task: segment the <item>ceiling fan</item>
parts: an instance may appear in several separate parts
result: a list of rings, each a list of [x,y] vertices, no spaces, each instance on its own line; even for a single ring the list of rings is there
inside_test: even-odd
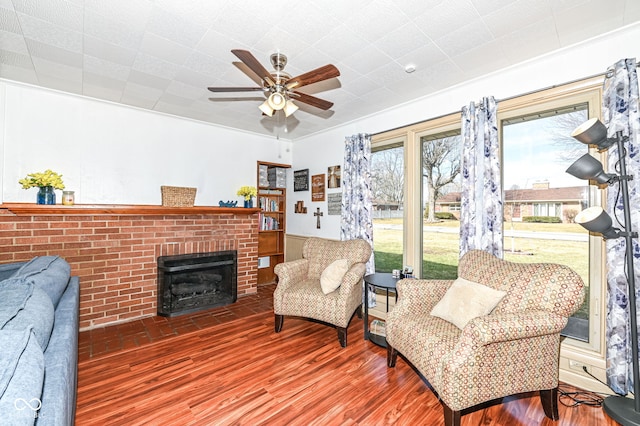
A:
[[[275,53],[270,56],[270,61],[275,71],[270,72],[248,51],[235,49],[230,51],[236,56],[261,79],[262,87],[207,87],[212,92],[230,92],[263,91],[268,98],[258,107],[266,116],[271,116],[277,111],[282,110],[287,118],[299,108],[293,101],[298,101],[326,111],[332,107],[333,103],[296,90],[303,86],[338,77],[341,72],[333,65],[329,64],[294,77],[283,71],[287,63],[287,57],[280,53]]]

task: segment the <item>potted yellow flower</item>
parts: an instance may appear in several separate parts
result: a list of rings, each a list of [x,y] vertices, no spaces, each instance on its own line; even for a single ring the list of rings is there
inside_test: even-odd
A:
[[[54,189],[59,189],[61,190],[65,188],[64,184],[62,180],[62,175],[48,169],[40,173],[31,173],[19,181],[23,189],[28,189],[34,187],[38,187],[39,191],[37,195],[37,204],[55,204],[56,201]]]
[[[247,208],[252,208],[253,206],[252,197],[255,197],[257,195],[257,191],[256,187],[252,186],[243,186],[237,191],[237,195],[245,197],[244,198],[244,207]]]

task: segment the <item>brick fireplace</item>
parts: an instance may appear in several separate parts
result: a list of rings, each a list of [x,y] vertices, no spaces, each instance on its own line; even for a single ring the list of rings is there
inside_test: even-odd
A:
[[[0,263],[26,261],[38,255],[60,255],[71,264],[72,274],[81,277],[80,328],[87,329],[126,321],[157,314],[157,257],[162,256],[225,250],[237,250],[237,297],[257,292],[258,209],[205,207],[117,206],[96,205],[50,206],[17,203],[0,205]]]

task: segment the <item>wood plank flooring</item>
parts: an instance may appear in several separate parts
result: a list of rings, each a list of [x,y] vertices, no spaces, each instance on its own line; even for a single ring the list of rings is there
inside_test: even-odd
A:
[[[412,425],[442,425],[442,407],[429,388],[402,358],[394,369],[386,367],[386,350],[363,339],[362,320],[354,317],[348,331],[348,347],[340,348],[335,329],[303,320],[286,318],[281,334],[273,332],[273,311],[265,311],[226,322],[214,324],[178,335],[171,335],[157,341],[84,358],[79,365],[76,425]],[[545,417],[537,395],[524,395],[474,411],[462,417],[462,425],[524,425],[565,426],[617,425],[598,407],[580,406],[573,408],[560,406],[560,421],[554,422]]]

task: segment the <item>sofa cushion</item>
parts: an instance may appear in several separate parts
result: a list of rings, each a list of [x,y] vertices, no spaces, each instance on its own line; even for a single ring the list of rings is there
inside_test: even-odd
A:
[[[325,268],[321,275],[320,280],[321,287],[324,294],[330,293],[336,290],[341,284],[345,274],[349,269],[349,261],[346,259],[340,259],[333,262]]]
[[[47,348],[54,321],[54,309],[51,300],[43,290],[34,287],[33,283],[21,278],[13,278],[0,282],[0,325],[1,330],[21,330],[32,328],[38,343],[43,351]]]
[[[23,277],[34,283],[36,287],[42,289],[50,298],[53,304],[54,308],[57,307],[59,300],[67,286],[69,281],[71,269],[69,264],[63,259],[58,256],[40,256],[32,259],[21,267],[12,277]]]
[[[37,411],[41,405],[41,398],[44,376],[44,357],[41,349],[37,343],[31,330],[0,330],[0,409],[3,424],[29,425],[35,423]]]
[[[468,322],[477,317],[487,315],[492,311],[507,293],[490,287],[461,278],[457,278],[439,302],[432,309],[431,314],[452,323],[462,330]]]

